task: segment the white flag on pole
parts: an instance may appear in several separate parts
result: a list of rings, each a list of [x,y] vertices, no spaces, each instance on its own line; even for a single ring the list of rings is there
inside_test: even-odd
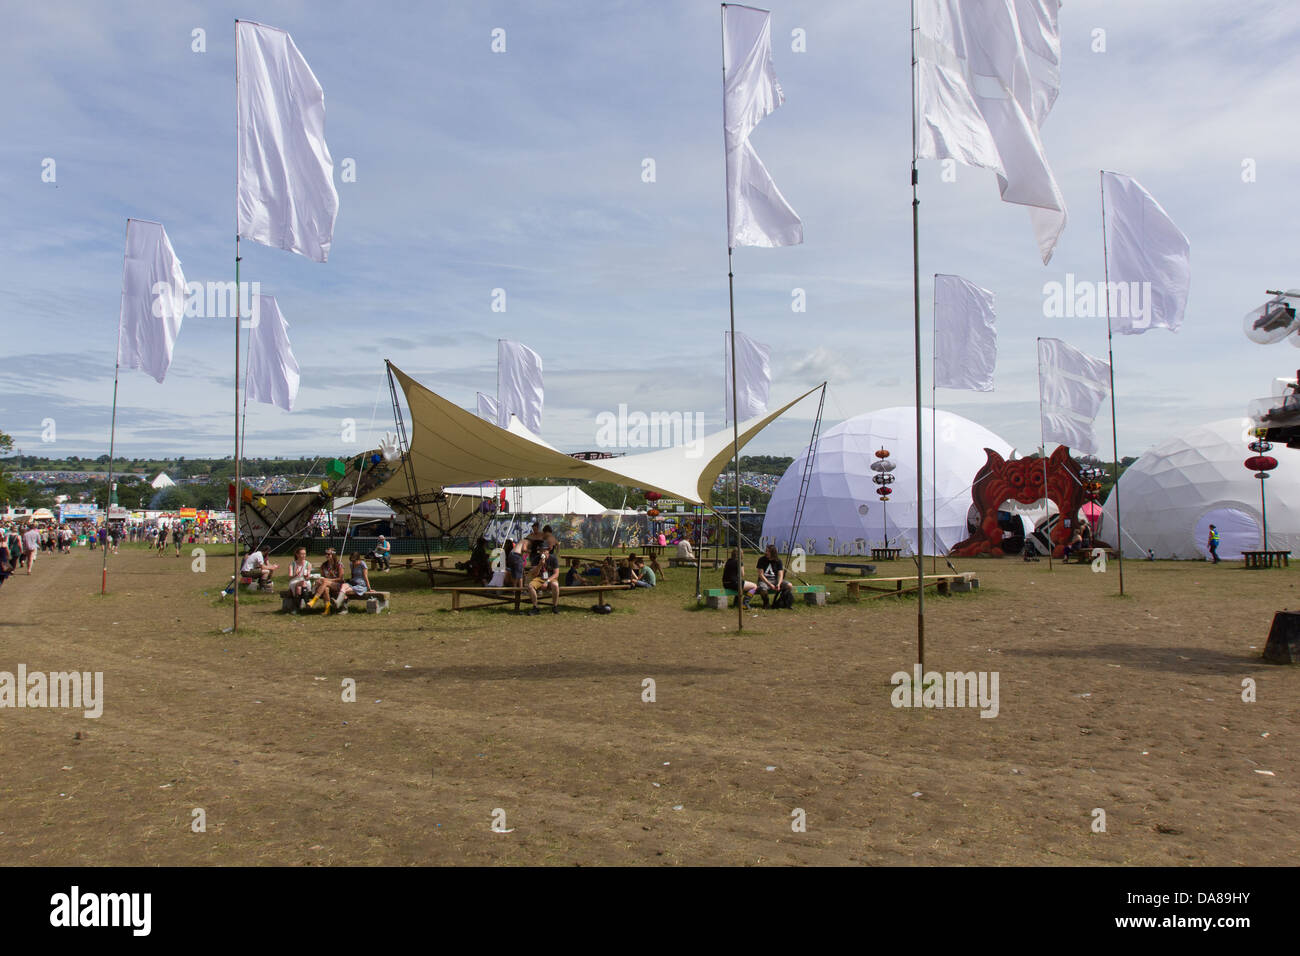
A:
[[[1150,328],[1166,328],[1175,333],[1181,325],[1190,288],[1190,244],[1165,211],[1135,179],[1112,172],[1102,172],[1102,185],[1107,244],[1108,306],[1112,330],[1124,334],[1141,334]]]
[[[735,343],[737,373],[736,378],[736,389],[739,411],[738,420],[743,421],[767,414],[771,380],[770,347],[738,332]],[[729,423],[732,419],[731,360],[731,332],[724,332],[724,368],[725,420]]]
[[[495,424],[499,420],[497,403],[496,399],[481,392],[477,392],[477,413],[479,417]]]
[[[258,294],[253,315],[258,317],[250,331],[248,373],[246,385],[248,398],[253,401],[273,405],[288,411],[292,411],[300,383],[299,367],[292,352],[288,336],[288,326],[273,296]]]
[[[935,386],[986,392],[993,391],[997,351],[996,315],[994,307],[994,294],[958,276],[938,274],[935,278],[934,296],[935,350]]]
[[[1095,418],[1109,391],[1109,365],[1076,349],[1059,339],[1042,337],[1038,340],[1040,388],[1040,412],[1043,422],[1043,437],[1045,441],[1055,441],[1083,454],[1098,454],[1101,449],[1094,427]]]
[[[1048,262],[1066,221],[1065,204],[1045,155],[1039,131],[1059,92],[1061,51],[1058,22],[1059,0],[917,0],[917,157],[923,159],[953,159],[967,165],[995,170],[1003,200],[1031,207],[1031,221],[1044,263]]]
[[[498,367],[497,424],[508,429],[511,415],[518,418],[523,425],[535,434],[540,434],[544,393],[542,361],[538,353],[519,343],[507,340],[498,340]]]
[[[749,135],[760,121],[783,103],[784,97],[772,64],[770,12],[736,4],[723,4],[724,92],[724,133],[726,153],[726,180],[729,247],[750,246],[773,247],[803,243],[802,222],[778,190],[770,174],[749,143]]]
[[[145,371],[161,384],[171,363],[174,345],[182,325],[187,281],[163,226],[156,222],[128,219],[119,320],[118,364],[123,367]]]
[[[287,32],[250,21],[236,21],[237,120],[237,231],[241,237],[303,255],[318,262],[327,261],[339,202],[333,179],[333,163],[325,139],[324,91]]]

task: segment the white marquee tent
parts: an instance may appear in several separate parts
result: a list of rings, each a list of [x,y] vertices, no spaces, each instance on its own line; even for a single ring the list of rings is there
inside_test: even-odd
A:
[[[1240,558],[1242,551],[1261,547],[1260,481],[1242,463],[1255,453],[1248,450],[1250,420],[1233,418],[1205,424],[1155,445],[1122,474],[1118,488],[1123,521],[1125,556],[1145,557],[1148,548],[1160,559],[1195,559],[1207,557],[1208,524],[1215,523],[1221,536],[1220,558]],[[1266,483],[1269,548],[1300,550],[1300,452],[1277,444],[1269,454],[1280,462]],[[1115,534],[1114,493],[1103,509],[1103,534],[1111,538]]]
[[[167,476],[165,472],[160,472],[150,483],[152,488],[156,490],[175,486],[175,482]]]
[[[520,514],[555,515],[601,515],[607,511],[604,505],[579,488],[567,486],[506,486],[507,502],[512,510]],[[442,489],[450,496],[460,495],[483,498],[498,498],[503,487],[491,485],[451,486]]]
[[[796,543],[808,549],[809,538],[815,542],[811,553],[830,553],[834,539],[834,553],[856,552],[888,539],[892,545],[916,552],[916,505],[915,407],[893,407],[856,416],[821,434]],[[933,486],[937,485],[937,546],[942,554],[967,536],[967,514],[971,504],[970,484],[987,459],[985,447],[1009,458],[1013,447],[988,429],[953,413],[937,410],[937,459],[932,460],[931,410],[922,411],[924,452],[923,494],[926,519],[923,550],[930,554],[935,523]],[[762,534],[784,550],[790,533],[807,451],[786,470],[769,502]],[[895,479],[887,509],[880,505],[870,466],[882,445],[891,452]]]

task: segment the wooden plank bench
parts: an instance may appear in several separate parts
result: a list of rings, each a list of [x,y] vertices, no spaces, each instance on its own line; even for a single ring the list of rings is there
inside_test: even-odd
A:
[[[897,560],[901,552],[902,548],[874,547],[871,549],[873,560],[881,561],[886,560]]]
[[[1118,557],[1118,553],[1116,550],[1107,548],[1086,548],[1082,547],[1072,551],[1069,555],[1064,558],[1065,563],[1080,563],[1078,564],[1091,563],[1094,559],[1093,550],[1100,550],[1104,551],[1108,562]]]
[[[683,558],[673,556],[669,558],[669,567],[688,567],[693,568],[698,565],[711,567],[713,570],[717,570],[722,564],[722,559],[718,558],[699,558],[695,561]]]
[[[804,595],[805,603],[820,606],[825,604],[826,587],[822,585],[792,585],[795,593]],[[737,592],[731,589],[717,588],[704,589],[704,595],[707,605],[716,609],[721,609],[725,607],[731,598],[736,597]],[[756,592],[752,599],[761,599],[761,592]]]
[[[351,601],[364,600],[366,604],[366,613],[377,614],[381,611],[389,610],[391,592],[371,589],[362,597],[351,595],[344,601],[344,610]],[[306,609],[311,596],[310,592],[298,598],[296,602],[290,589],[284,589],[278,592],[282,601],[281,612],[297,613]]]
[[[432,587],[435,592],[446,592],[452,595],[452,611],[456,612],[513,603],[515,611],[519,611],[524,600],[531,602],[527,587],[453,587]],[[635,588],[625,584],[560,586],[559,595],[561,599],[571,596],[597,594],[597,604],[604,603],[603,594],[608,591],[627,591]],[[461,606],[461,595],[482,598],[482,603]],[[549,603],[551,599],[550,593],[540,588],[538,592],[539,603]]]
[[[845,570],[856,570],[860,576],[874,575],[876,571],[875,565],[863,563],[859,563],[832,561],[826,561],[824,567],[824,573],[828,574],[839,573],[845,573]]]
[[[1259,569],[1275,567],[1289,567],[1289,560],[1290,550],[1253,550],[1247,551],[1243,550],[1242,554],[1245,561],[1245,567],[1249,569]]]
[[[868,579],[845,579],[835,582],[847,585],[848,599],[855,602],[861,599],[863,590],[877,592],[867,596],[868,600],[886,596],[915,592],[917,588],[917,576],[912,576],[893,577]],[[968,586],[978,580],[972,571],[957,574],[924,576],[925,587],[935,586],[940,594],[947,595],[951,593],[954,583],[961,583]],[[878,586],[892,584],[892,588]]]

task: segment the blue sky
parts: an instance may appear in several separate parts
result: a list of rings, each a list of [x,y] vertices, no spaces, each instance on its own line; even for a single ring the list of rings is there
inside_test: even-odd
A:
[[[0,225],[8,239],[0,265],[5,351],[0,380],[0,425],[26,453],[97,455],[107,452],[125,218],[163,221],[190,281],[234,278],[233,20],[240,16],[288,29],[325,89],[328,140],[336,165],[354,158],[358,181],[339,184],[340,212],[328,264],[244,242],[243,276],[278,297],[303,374],[296,412],[250,406],[247,455],[346,454],[340,420],[355,418],[360,443],[393,426],[382,361],[386,358],[465,407],[495,386],[495,339],[513,337],[538,350],[546,365],[545,439],[568,451],[593,447],[599,412],[630,408],[704,413],[711,427],[722,426],[722,335],[727,319],[719,10],[717,2],[485,3],[261,3],[46,3],[9,10],[0,73],[9,94],[0,106]],[[958,166],[956,182],[942,182],[938,163],[921,164],[921,259],[927,404],[931,274],[958,273],[997,293],[1000,350],[995,393],[939,391],[939,405],[979,422],[1024,451],[1038,445],[1035,336],[1055,336],[1105,358],[1104,319],[1046,319],[1044,282],[1102,278],[1098,169],[1137,177],[1192,241],[1192,291],[1182,332],[1115,338],[1120,454],[1134,454],[1192,425],[1238,414],[1278,376],[1295,372],[1300,350],[1248,343],[1240,319],[1271,288],[1300,286],[1290,232],[1300,173],[1293,116],[1300,91],[1293,50],[1300,39],[1300,7],[1260,2],[1075,0],[1062,8],[1062,91],[1043,133],[1071,218],[1050,267],[1039,262],[1025,209],[1000,202],[992,173]],[[828,379],[827,423],[912,400],[912,346],[908,4],[821,1],[773,6],[774,59],[787,101],[751,139],[806,228],[802,247],[736,250],[737,327],[774,347],[774,402]],[[233,341],[229,320],[186,319],[165,384],[124,371],[118,399],[118,454],[225,455],[231,452]],[[757,438],[753,453],[798,454],[817,403],[809,401]],[[506,289],[507,313],[490,311],[493,288]],[[492,29],[506,30],[506,53],[490,52]],[[206,29],[206,53],[191,52],[193,29]],[[791,312],[793,289],[805,289],[807,312]],[[56,160],[56,182],[41,182],[44,158]],[[40,443],[45,418],[55,419],[56,442]],[[793,29],[805,30],[807,52],[791,51]],[[655,159],[656,182],[642,182],[643,159]],[[1106,52],[1092,52],[1095,28],[1106,30]],[[1242,182],[1244,159],[1255,160],[1256,182]],[[1098,430],[1109,446],[1109,414],[1101,415]]]

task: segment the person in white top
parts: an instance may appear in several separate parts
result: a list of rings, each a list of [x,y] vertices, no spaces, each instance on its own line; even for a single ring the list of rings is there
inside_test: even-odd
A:
[[[695,556],[690,541],[686,538],[681,538],[677,543],[677,557],[682,560],[694,562]]]
[[[241,574],[246,577],[257,577],[260,585],[264,587],[270,586],[271,581],[274,571],[278,570],[278,564],[268,564],[263,553],[259,548],[248,554],[241,567]]]
[[[29,525],[22,536],[23,555],[25,562],[27,575],[31,574],[36,554],[40,546],[40,534],[33,525]]]
[[[310,577],[312,570],[312,565],[307,559],[306,547],[299,547],[295,552],[289,570],[290,577],[289,588],[294,598],[300,598],[310,593],[311,585]]]

